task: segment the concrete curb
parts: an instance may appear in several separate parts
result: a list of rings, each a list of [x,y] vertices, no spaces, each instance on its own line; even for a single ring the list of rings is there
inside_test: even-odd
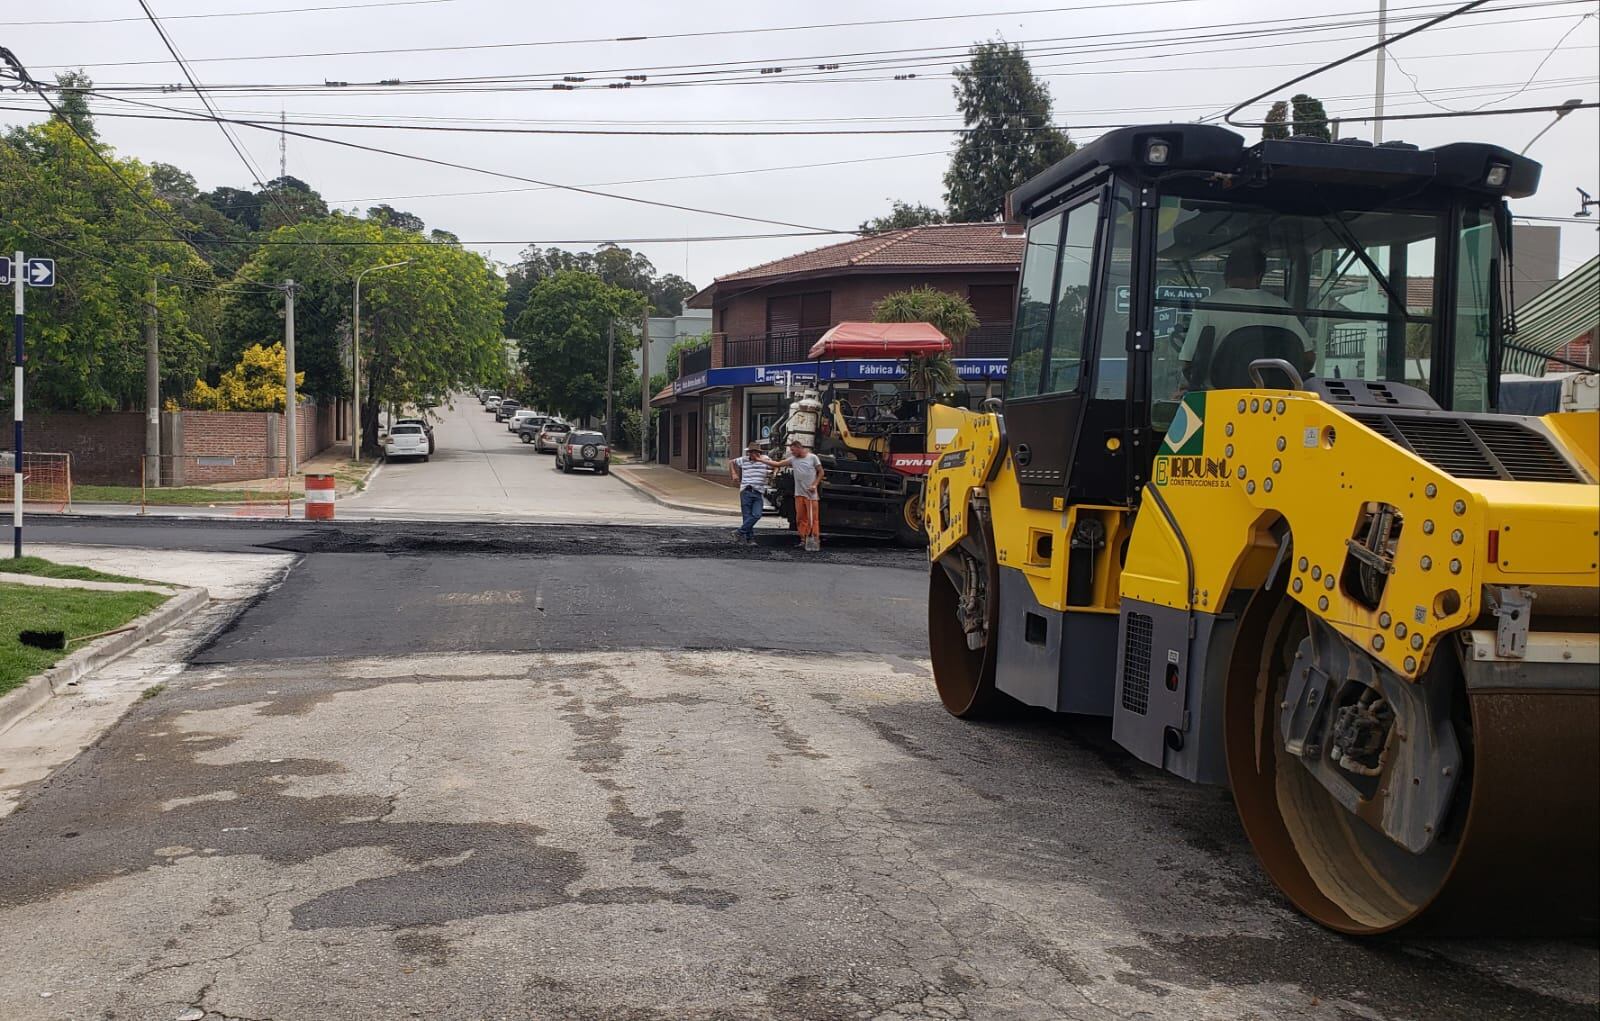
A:
[[[641,493],[656,503],[669,508],[698,513],[723,515],[733,517],[741,517],[741,512],[737,509],[722,507],[711,507],[672,499],[641,479],[633,477],[624,467],[619,465],[613,468],[610,474],[636,491]]]
[[[54,696],[65,693],[85,676],[102,668],[166,630],[183,622],[203,608],[210,601],[209,593],[203,588],[189,588],[181,591],[152,611],[134,621],[130,630],[108,636],[68,655],[0,699],[0,735]]]

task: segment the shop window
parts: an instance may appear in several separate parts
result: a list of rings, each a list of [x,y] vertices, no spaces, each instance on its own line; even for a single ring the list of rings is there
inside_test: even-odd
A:
[[[706,472],[726,471],[729,457],[731,434],[731,399],[725,396],[706,400],[704,406],[704,462]]]

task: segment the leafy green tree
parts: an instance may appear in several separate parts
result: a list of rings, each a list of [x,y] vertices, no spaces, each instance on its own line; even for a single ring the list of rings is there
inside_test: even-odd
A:
[[[517,325],[521,361],[536,406],[589,421],[604,411],[606,392],[609,324],[616,323],[615,382],[618,394],[638,384],[631,354],[639,342],[630,327],[646,309],[646,296],[608,283],[592,272],[562,270],[540,281],[532,290]]]
[[[79,134],[92,141],[98,141],[97,131],[88,105],[87,94],[94,86],[90,77],[81,70],[61,72],[56,77],[58,95],[56,105],[60,112],[60,116],[77,129]]]
[[[685,301],[699,290],[693,283],[676,274],[667,274],[654,279],[648,292],[652,314],[659,316],[676,316],[681,314]]]
[[[367,218],[385,225],[420,233],[426,228],[422,218],[414,214],[397,209],[387,204],[381,204],[367,209]]]
[[[1331,130],[1323,103],[1319,99],[1303,93],[1293,96],[1291,100],[1293,134],[1309,136],[1324,140],[1331,140]]]
[[[1273,103],[1265,118],[1265,124],[1262,130],[1263,140],[1280,139],[1287,139],[1291,133],[1287,124],[1289,113],[1289,108],[1286,102],[1280,100]]]
[[[890,213],[861,222],[859,230],[864,233],[876,233],[932,224],[940,224],[949,222],[949,217],[945,212],[922,203],[913,204],[900,200],[893,200]]]
[[[30,293],[27,330],[26,395],[29,407],[87,412],[141,408],[144,402],[144,329],[152,280],[156,278],[162,381],[171,393],[178,393],[207,368],[212,348],[217,279],[210,268],[184,243],[127,244],[125,238],[171,236],[171,229],[150,207],[172,216],[157,195],[148,168],[135,160],[121,159],[108,147],[95,142],[107,168],[59,118],[10,130],[0,148],[0,250],[55,258],[59,277],[56,287]],[[0,387],[10,401],[9,373]]]
[[[267,347],[257,344],[245,348],[236,366],[222,374],[216,387],[198,378],[187,398],[188,406],[199,409],[225,411],[283,411],[287,404],[287,371],[285,346],[280,342]],[[296,387],[303,385],[305,373],[296,371]]]
[[[419,244],[420,234],[337,213],[329,218],[275,230],[268,239],[285,243],[264,245],[244,267],[242,275],[253,280],[296,281],[296,366],[305,368],[305,393],[331,398],[349,394],[349,340],[355,272],[367,267],[412,260],[408,266],[366,277],[362,285],[363,437],[376,440],[378,412],[387,405],[434,404],[456,388],[500,377],[506,360],[500,338],[502,283],[482,257],[456,246]],[[282,337],[282,297],[240,287],[232,291],[226,308],[225,331],[235,349]],[[313,242],[334,242],[318,248]]]
[[[259,230],[261,225],[260,214],[261,197],[253,191],[222,186],[199,195],[199,201],[213,209],[216,213],[247,231]]]
[[[950,220],[957,222],[993,220],[1002,216],[1005,194],[1018,185],[1077,149],[1066,133],[1052,126],[1052,104],[1047,84],[1035,78],[1022,48],[1000,41],[979,43],[971,48],[969,64],[956,69],[955,97],[967,130],[959,143],[944,178]]]
[[[273,230],[279,227],[327,217],[329,210],[321,196],[305,182],[292,176],[284,176],[270,181],[258,193],[259,229]]]
[[[605,245],[594,252],[574,252],[552,247],[542,249],[531,247],[522,252],[517,263],[509,268],[507,275],[506,334],[517,337],[517,327],[529,296],[538,283],[562,271],[575,270],[594,274],[608,284],[630,290],[645,296],[654,315],[673,316],[680,314],[684,301],[698,290],[693,283],[675,274],[657,275],[655,268],[646,256],[621,246]]]

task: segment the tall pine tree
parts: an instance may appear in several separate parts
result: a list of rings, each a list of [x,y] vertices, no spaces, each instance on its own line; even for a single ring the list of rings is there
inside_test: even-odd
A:
[[[997,41],[976,44],[970,51],[970,63],[954,72],[957,79],[954,93],[967,130],[957,148],[944,178],[949,217],[954,222],[992,220],[1001,217],[1006,192],[1077,149],[1066,133],[1053,127],[1051,99],[1047,85],[1036,78],[1020,47]]]

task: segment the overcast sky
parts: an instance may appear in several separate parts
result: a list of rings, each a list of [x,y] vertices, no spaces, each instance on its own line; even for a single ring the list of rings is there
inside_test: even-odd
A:
[[[519,0],[425,0],[361,8],[375,0],[149,0],[202,85],[316,85],[316,93],[217,92],[214,100],[225,115],[451,124],[487,118],[492,126],[684,131],[946,129],[956,124],[949,71],[972,41],[999,37],[1025,44],[1054,95],[1056,118],[1082,144],[1109,125],[1200,119],[1376,38],[1369,25],[1283,35],[1322,20],[1364,21],[1377,13],[1365,0],[1151,0],[1123,5],[1096,0],[838,0],[669,3],[629,0],[554,3]],[[808,227],[849,230],[899,198],[939,205],[951,133],[742,137],[461,134],[339,127],[302,130],[481,168]],[[444,195],[530,186],[493,177],[290,138],[287,171],[313,185],[334,207],[363,209],[382,200],[417,214],[502,262],[530,242],[786,232],[797,229],[553,190]],[[1488,14],[1465,16],[1395,46],[1388,72],[1388,113],[1540,105],[1600,96],[1600,5],[1593,0],[1492,0]],[[82,67],[101,85],[184,81],[136,0],[11,0],[0,15],[0,38],[41,81],[67,67]],[[177,164],[194,174],[201,187],[251,187],[250,175],[213,124],[99,118],[100,135],[125,155]],[[1583,109],[1554,126],[1528,153],[1545,164],[1541,193],[1513,207],[1520,214],[1568,216],[1578,208],[1576,186],[1600,196],[1600,111]],[[636,245],[659,267],[703,285],[715,276],[835,239],[787,238]],[[1386,124],[1386,136],[1426,145],[1483,139],[1520,150],[1550,119],[1549,113]],[[647,66],[650,81],[627,89],[550,90],[548,79],[499,91],[420,93],[413,89],[321,89],[324,82],[586,74],[595,87]],[[1370,56],[1305,84],[1335,115],[1371,113],[1375,66]],[[1562,267],[1568,271],[1596,252],[1599,235],[1590,224],[1565,224]],[[766,29],[833,22],[941,17],[947,19],[617,42],[616,37]],[[237,135],[268,178],[278,174],[278,136],[241,127]],[[493,48],[276,59],[212,59],[353,50],[486,46]],[[1399,20],[1456,6],[1396,0],[1391,35],[1417,22]],[[192,94],[130,94],[131,99],[198,110]],[[316,6],[344,9],[229,17],[183,17]],[[862,162],[757,173],[729,173],[849,160]],[[97,100],[96,110],[139,112],[137,107]],[[38,119],[26,113],[0,112],[4,124]],[[903,68],[849,62],[903,58]],[[1371,125],[1345,125],[1344,132],[1371,138]]]

